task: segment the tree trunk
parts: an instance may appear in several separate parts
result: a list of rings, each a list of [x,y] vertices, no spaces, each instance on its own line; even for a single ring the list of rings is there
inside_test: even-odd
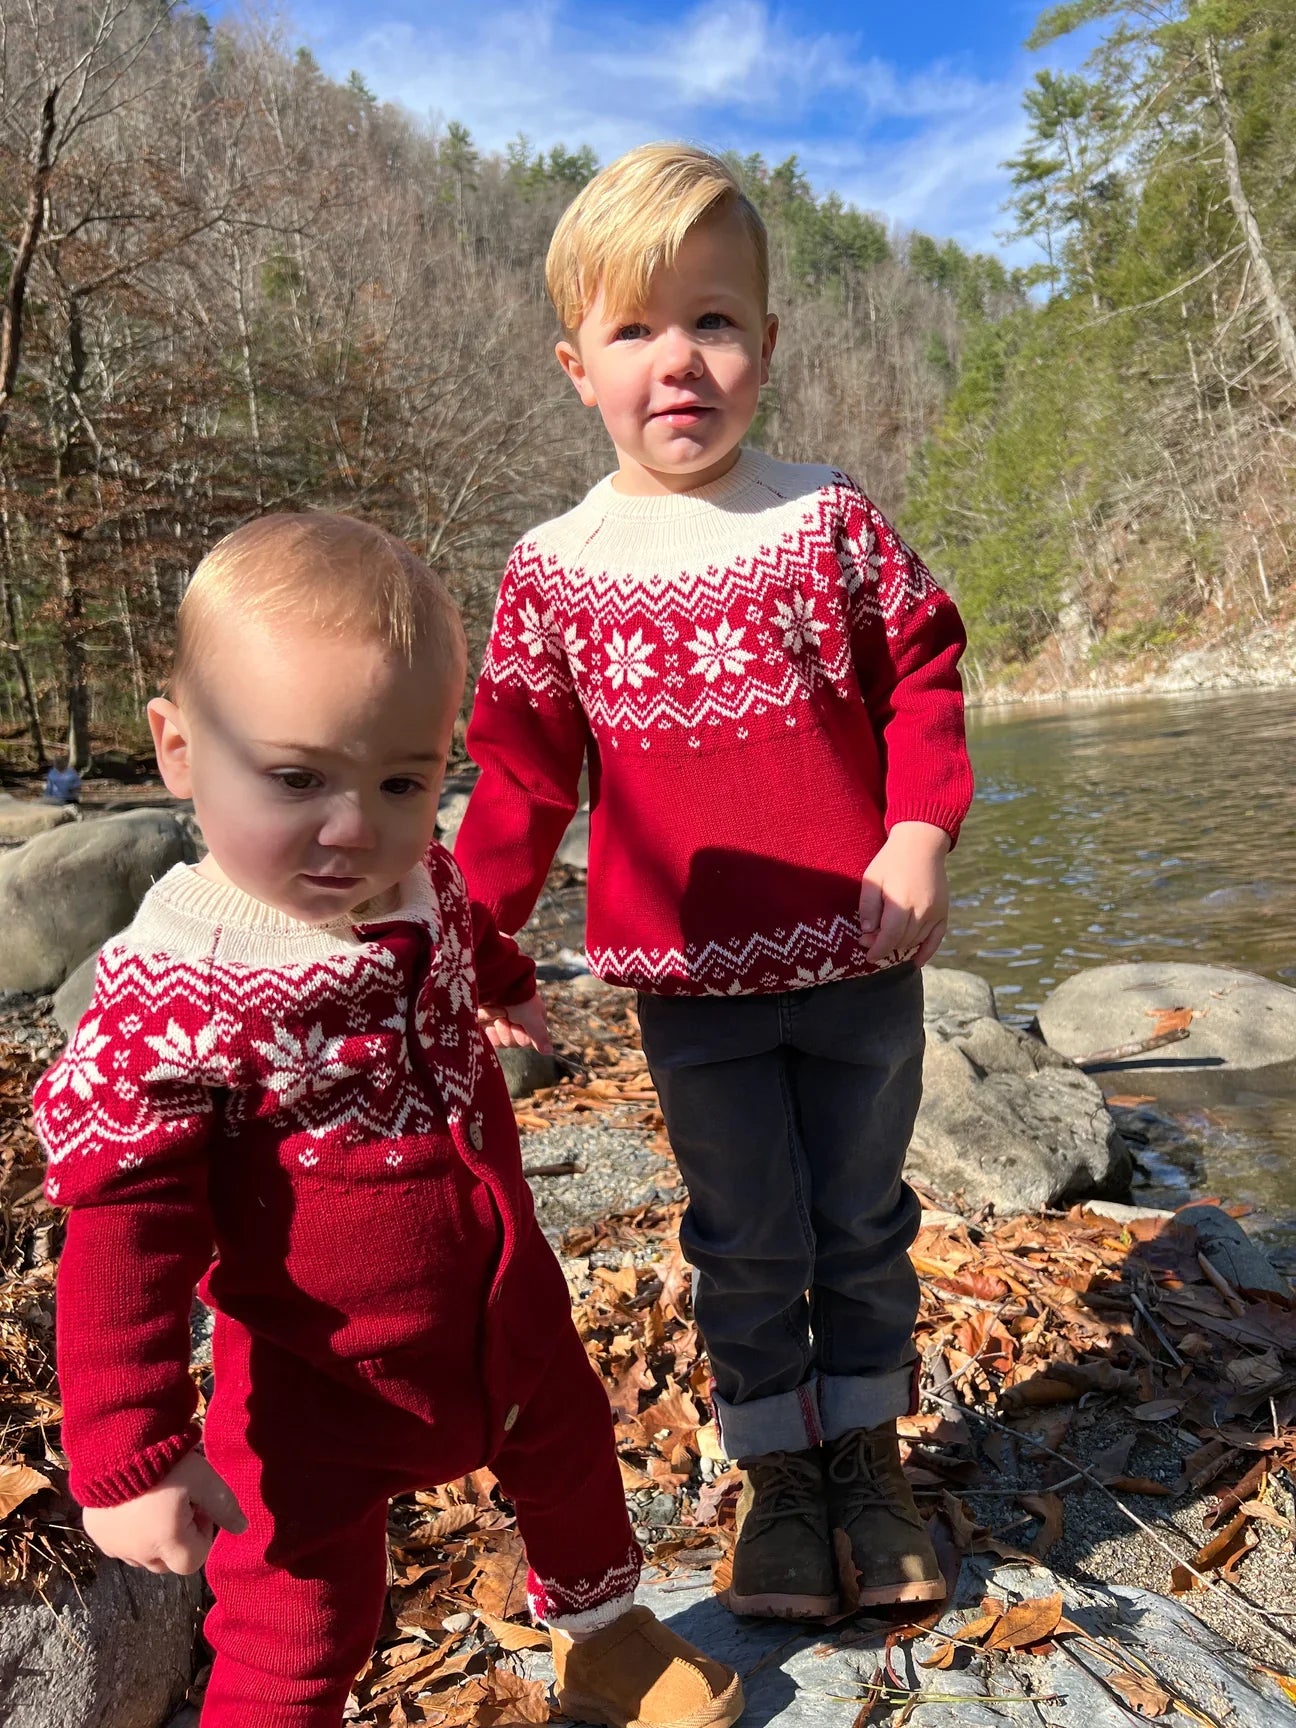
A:
[[[8,646],[22,689],[24,706],[37,767],[42,770],[50,766],[28,664],[21,642],[11,573],[13,568],[8,505],[0,506],[0,594],[3,600],[4,618],[9,637]]]
[[[21,348],[23,314],[27,278],[44,222],[47,188],[52,166],[51,157],[58,89],[56,84],[48,92],[42,105],[40,123],[32,153],[32,173],[24,222],[15,250],[0,320],[0,442],[4,439]]]
[[[85,599],[79,566],[83,530],[74,522],[74,492],[84,450],[76,407],[85,373],[86,359],[80,300],[73,296],[68,307],[69,368],[65,381],[61,417],[63,422],[57,442],[55,460],[57,506],[56,537],[61,606],[60,629],[64,668],[64,691],[68,717],[68,762],[83,772],[91,763],[90,706],[84,638]]]
[[[1202,47],[1214,106],[1220,130],[1230,201],[1241,226],[1265,311],[1274,333],[1279,353],[1292,388],[1296,391],[1296,331],[1282,299],[1270,265],[1262,236],[1243,184],[1231,110],[1224,84],[1215,39],[1207,32],[1202,39]]]

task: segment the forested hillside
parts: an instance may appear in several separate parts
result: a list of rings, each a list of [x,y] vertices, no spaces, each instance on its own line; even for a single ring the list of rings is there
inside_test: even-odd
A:
[[[33,0],[5,10],[0,73],[0,731],[11,763],[140,740],[143,703],[158,685],[185,576],[213,538],[257,510],[314,505],[367,513],[414,543],[449,577],[479,643],[508,544],[533,521],[568,506],[610,461],[598,421],[580,409],[552,360],[553,320],[542,290],[543,255],[557,214],[598,165],[588,149],[517,141],[502,155],[479,150],[461,125],[431,126],[378,101],[358,77],[332,82],[305,51],[268,28],[212,28],[197,9],[163,0]],[[1098,20],[1104,40],[1085,75],[1040,74],[1028,98],[1032,139],[1015,164],[1012,224],[1039,242],[1040,267],[1029,275],[814,194],[795,162],[738,164],[770,224],[781,345],[754,437],[780,456],[831,459],[856,474],[954,587],[972,625],[972,680],[993,683],[1041,656],[1056,677],[1199,634],[1214,621],[1275,615],[1291,595],[1296,348],[1290,320],[1296,267],[1296,42],[1292,0],[1080,0],[1045,13],[1035,37],[1043,50]]]
[[[1221,629],[1291,615],[1296,546],[1296,9],[1291,0],[1077,0],[1044,13],[1032,42],[1044,50],[1097,21],[1104,36],[1083,75],[1039,74],[1027,100],[1031,141],[1014,164],[1013,222],[1041,246],[1037,301],[974,331],[945,414],[917,466],[904,524],[954,584],[973,628],[972,675],[987,679],[1043,654],[1050,679],[1075,680],[1097,665],[1209,638]]]
[[[581,410],[551,357],[556,330],[542,287],[543,254],[559,211],[598,166],[589,151],[515,143],[503,156],[481,153],[460,125],[434,130],[377,101],[359,78],[332,83],[303,49],[249,28],[211,30],[197,11],[147,0],[95,6],[36,0],[10,15],[0,68],[0,200],[8,291],[0,372],[0,573],[6,645],[0,716],[11,760],[60,750],[69,722],[79,760],[98,744],[137,736],[143,703],[156,687],[185,575],[213,538],[256,510],[313,505],[367,513],[410,540],[447,574],[479,639],[510,542],[535,520],[568,506],[611,462],[598,421]],[[1023,290],[994,259],[975,258],[812,195],[793,160],[773,168],[754,157],[742,167],[771,224],[775,294],[784,319],[778,370],[757,434],[788,457],[831,456],[864,477],[886,507],[902,504],[907,472],[960,370],[969,319],[994,320],[1023,303]]]

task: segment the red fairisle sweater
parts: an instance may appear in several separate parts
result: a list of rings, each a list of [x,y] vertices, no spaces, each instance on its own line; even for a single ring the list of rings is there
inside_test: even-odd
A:
[[[71,1211],[58,1284],[58,1345],[72,1492],[83,1506],[117,1505],[150,1489],[197,1440],[188,1321],[194,1288],[235,1321],[360,1386],[371,1360],[414,1347],[443,1359],[458,1378],[442,1437],[461,1474],[484,1463],[499,1446],[512,1406],[526,1404],[571,1313],[564,1277],[535,1220],[504,1080],[477,1026],[473,927],[459,869],[437,846],[381,912],[311,927],[179,865],[150,890],[132,926],[102,951],[92,1003],[67,1049],[36,1087],[35,1123],[48,1154],[47,1196]],[[490,1000],[504,1004],[533,994],[534,968],[510,941],[479,927],[477,951]]]
[[[592,970],[610,981],[661,994],[739,994],[784,990],[869,972],[857,914],[862,873],[896,822],[924,820],[956,836],[973,794],[957,665],[966,640],[955,606],[856,485],[834,469],[787,464],[747,449],[727,476],[681,496],[627,497],[602,480],[573,511],[538,528],[515,547],[503,580],[467,739],[482,772],[454,848],[473,895],[511,933],[527,920],[575,804],[583,758],[589,762],[590,840],[587,942]]]

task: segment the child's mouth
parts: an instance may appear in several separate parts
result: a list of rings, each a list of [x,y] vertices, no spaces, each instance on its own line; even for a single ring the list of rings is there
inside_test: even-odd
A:
[[[652,416],[655,420],[665,421],[671,424],[684,426],[697,424],[701,419],[713,411],[710,407],[702,405],[692,405],[659,411]]]
[[[345,876],[330,874],[318,874],[303,873],[304,880],[313,886],[328,890],[342,891],[352,889],[360,885],[365,878],[357,876]]]

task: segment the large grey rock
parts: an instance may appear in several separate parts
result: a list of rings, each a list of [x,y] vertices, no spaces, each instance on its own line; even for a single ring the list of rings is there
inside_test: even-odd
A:
[[[58,1588],[48,1602],[15,1590],[0,1595],[0,1721],[8,1728],[160,1728],[184,1696],[191,1679],[201,1591],[200,1580],[149,1574],[103,1559],[94,1578],[76,1588],[69,1584]]]
[[[1001,1728],[1013,1722],[1041,1728],[1126,1728],[1136,1718],[1106,1681],[1116,1667],[1090,1645],[1072,1659],[1062,1638],[1048,1656],[971,1653],[949,1669],[922,1668],[944,1635],[957,1636],[987,1593],[1008,1603],[1062,1593],[1067,1617],[1152,1671],[1170,1693],[1194,1707],[1205,1720],[1240,1728],[1296,1728],[1296,1711],[1275,1682],[1198,1620],[1187,1607],[1140,1588],[1077,1585],[1041,1567],[992,1567],[979,1560],[964,1563],[955,1597],[932,1634],[886,1651],[895,1618],[859,1619],[837,1630],[813,1627],[801,1634],[784,1622],[734,1618],[711,1592],[706,1577],[690,1588],[679,1578],[642,1584],[637,1597],[677,1631],[741,1673],[747,1706],[742,1723],[758,1728],[849,1728],[860,1719],[869,1677],[887,1659],[905,1687],[934,1698],[914,1710],[914,1728]],[[553,1663],[547,1653],[527,1653],[522,1664],[532,1678],[551,1679]],[[1005,1701],[1030,1695],[1025,1705]]]
[[[939,968],[928,965],[922,972],[924,991],[924,1020],[930,1030],[934,1027],[940,1036],[951,1037],[966,1030],[974,1020],[983,1018],[998,1019],[997,1008],[993,990],[989,983],[974,973],[950,968]]]
[[[437,818],[437,837],[445,847],[452,850],[469,801],[470,793],[462,790],[443,791],[439,804]]]
[[[574,871],[583,872],[588,871],[590,820],[588,808],[576,811],[557,850],[555,861]]]
[[[86,957],[129,923],[149,886],[175,864],[195,859],[194,836],[175,814],[164,811],[138,811],[58,828],[0,859],[0,990],[35,992],[55,990]]]
[[[1128,1191],[1132,1167],[1129,1151],[1111,1119],[1098,1085],[1041,1042],[986,1015],[968,1017],[974,994],[968,988],[947,1001],[947,1012],[926,1022],[927,1044],[923,1073],[924,1095],[907,1161],[911,1171],[939,1194],[974,1208],[989,1204],[1001,1215],[1038,1211],[1095,1195],[1118,1197]]]
[[[1042,1036],[1053,1048],[1076,1060],[1152,1036],[1158,1010],[1189,1008],[1194,1012],[1187,1038],[1147,1054],[1112,1062],[1100,1070],[1103,1079],[1124,1090],[1133,1075],[1140,1089],[1196,1101],[1233,1090],[1242,1079],[1247,1086],[1285,1090],[1296,1075],[1296,990],[1249,972],[1182,962],[1144,962],[1097,967],[1076,974],[1053,991],[1037,1015]]]
[[[0,843],[16,843],[25,841],[77,820],[77,813],[72,807],[21,801],[8,794],[0,794]]]
[[[71,1037],[72,1033],[89,1006],[92,995],[99,952],[98,948],[78,965],[54,994],[52,1011],[54,1019],[66,1037]]]
[[[510,1097],[514,1099],[524,1098],[539,1090],[556,1084],[558,1075],[556,1060],[552,1054],[542,1053],[528,1047],[505,1047],[495,1051],[505,1077]]]

